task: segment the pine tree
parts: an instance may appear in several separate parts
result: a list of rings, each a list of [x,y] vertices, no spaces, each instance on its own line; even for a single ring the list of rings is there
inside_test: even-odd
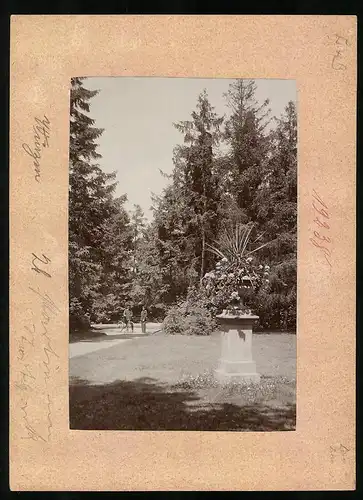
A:
[[[98,258],[101,264],[100,281],[101,285],[93,303],[93,318],[97,321],[115,321],[119,320],[124,309],[124,305],[130,296],[133,276],[131,259],[131,255],[133,248],[133,234],[130,225],[130,220],[127,212],[123,206],[127,198],[126,195],[111,200],[112,211],[111,215],[104,220],[101,229],[103,237],[99,250]]]
[[[205,89],[198,98],[196,111],[192,111],[192,120],[175,124],[176,128],[184,135],[184,145],[179,147],[174,168],[180,171],[181,182],[184,196],[192,210],[187,229],[187,235],[193,237],[195,242],[195,254],[198,260],[198,272],[200,281],[210,263],[211,257],[207,252],[206,245],[207,241],[215,236],[218,230],[218,209],[220,201],[220,192],[218,180],[216,174],[215,159],[216,153],[215,149],[218,145],[221,137],[220,128],[223,121],[223,117],[218,117],[210,103]]]
[[[256,198],[259,209],[257,214],[260,226],[264,231],[265,237],[270,243],[262,251],[265,258],[273,265],[274,273],[271,280],[271,287],[269,293],[263,299],[266,321],[277,327],[288,326],[294,329],[296,320],[297,241],[297,121],[296,108],[294,102],[289,102],[282,117],[277,120],[277,126],[272,135],[272,150],[269,161],[267,173]]]
[[[269,101],[265,100],[260,106],[255,98],[256,84],[253,80],[240,80],[231,83],[229,89],[225,96],[231,114],[225,125],[224,138],[229,147],[228,162],[226,162],[227,171],[225,189],[233,195],[237,205],[242,212],[240,218],[244,223],[256,220],[256,210],[255,195],[263,177],[269,153],[269,137],[266,132],[266,128],[269,122],[269,111],[268,107]]]
[[[144,212],[139,204],[134,204],[134,210],[132,211],[130,219],[131,229],[133,236],[133,271],[135,275],[138,273],[138,253],[140,240],[143,236],[144,231],[146,226],[146,220]]]
[[[155,224],[149,224],[143,230],[142,237],[138,239],[136,260],[137,258],[137,274],[133,274],[132,285],[130,296],[135,311],[139,313],[143,304],[148,310],[148,317],[158,319],[164,316],[165,312],[164,298],[166,294],[168,286],[163,281],[162,269],[160,267],[160,263],[159,254],[157,248],[157,229]]]
[[[189,221],[193,214],[191,206],[188,204],[188,200],[184,195],[182,186],[178,180],[178,172],[174,172],[173,182],[165,188],[161,196],[153,198],[155,234],[156,239],[155,246],[157,252],[163,291],[163,300],[166,305],[173,303],[180,297],[185,295],[189,286],[196,280],[198,276],[195,270],[197,266],[198,259],[195,255],[195,241],[187,231]]]
[[[174,125],[183,135],[183,144],[175,147],[173,156],[174,169],[169,178],[170,182],[160,197],[154,197],[154,218],[156,230],[156,249],[158,253],[160,274],[162,279],[163,298],[164,304],[172,304],[177,300],[185,297],[189,288],[199,283],[214,256],[207,252],[206,243],[215,237],[219,226],[218,209],[221,195],[216,173],[217,149],[220,138],[220,127],[223,119],[218,117],[209,102],[206,91],[199,94],[196,110],[191,113],[191,120],[178,123]]]
[[[112,255],[111,248],[119,231],[124,231],[128,216],[123,213],[122,204],[126,199],[115,200],[113,194],[116,186],[115,174],[106,174],[96,162],[101,157],[97,151],[97,140],[104,130],[94,127],[94,121],[89,115],[91,99],[97,95],[97,91],[92,91],[85,89],[82,78],[74,78],[71,82],[70,105],[70,137],[69,178],[69,282],[70,304],[70,324],[72,328],[81,328],[88,325],[89,321],[106,318],[112,308],[105,305],[105,301],[110,300],[110,280],[116,271],[114,267],[114,260],[120,248],[116,249]]]

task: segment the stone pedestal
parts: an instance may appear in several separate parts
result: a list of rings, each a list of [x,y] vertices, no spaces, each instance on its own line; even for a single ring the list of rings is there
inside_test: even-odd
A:
[[[259,317],[247,314],[229,314],[225,312],[217,316],[218,322],[222,330],[221,337],[221,356],[218,369],[215,372],[216,379],[221,383],[236,382],[251,382],[258,383],[260,380],[260,376],[256,371],[256,364],[252,357],[252,346],[253,324]]]

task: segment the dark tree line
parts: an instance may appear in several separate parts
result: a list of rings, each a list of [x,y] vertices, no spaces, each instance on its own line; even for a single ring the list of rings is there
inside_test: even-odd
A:
[[[129,301],[136,310],[145,304],[151,316],[162,318],[170,305],[187,296],[189,289],[197,290],[201,279],[215,264],[215,255],[208,251],[208,245],[222,237],[224,230],[237,224],[253,223],[262,243],[268,243],[259,254],[262,263],[270,265],[272,272],[269,288],[255,298],[262,328],[294,328],[296,318],[297,179],[297,122],[295,104],[289,101],[283,116],[272,118],[267,99],[261,106],[255,99],[256,85],[254,81],[238,80],[231,84],[225,96],[229,110],[228,117],[217,116],[205,90],[200,94],[190,120],[174,124],[181,134],[182,142],[174,150],[172,174],[168,175],[168,184],[160,196],[153,196],[153,220],[147,223],[139,205],[130,215],[125,208],[126,195],[116,198],[115,193],[115,174],[105,174],[98,164],[97,139],[102,134],[89,116],[89,103],[96,93],[86,89],[82,79],[74,78],[71,89],[69,226],[69,272],[71,328],[79,328],[92,321],[115,321],[120,318],[123,306]]]

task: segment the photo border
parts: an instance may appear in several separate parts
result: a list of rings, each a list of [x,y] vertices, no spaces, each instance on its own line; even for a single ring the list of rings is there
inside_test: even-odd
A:
[[[355,489],[355,261],[356,43],[356,17],[350,16],[13,16],[11,20],[10,129],[10,469],[11,490],[51,490],[282,490]],[[297,430],[293,432],[250,433],[134,431],[70,431],[68,421],[68,183],[69,78],[81,74],[85,76],[190,76],[242,78],[291,78],[296,80],[298,91],[298,218],[299,222],[298,259],[297,407]],[[47,389],[51,402],[51,435],[47,441],[24,439],[24,390],[19,389],[19,377],[24,367],[19,355],[24,326],[34,320],[36,348],[29,362],[32,376],[41,379],[44,348],[38,327],[42,322],[45,293],[60,311],[48,326],[49,336],[59,359],[59,367],[53,366]],[[330,209],[333,267],[328,271],[321,254],[311,242],[315,217],[312,201],[314,189]],[[41,185],[35,181],[33,168],[21,145],[32,140],[34,118],[48,114],[51,125],[50,145],[41,159]],[[27,408],[36,428],[49,431],[49,404],[42,399],[39,388],[33,385]],[[35,252],[49,254],[52,266],[52,281],[33,271],[31,255]],[[337,36],[349,41],[343,49],[337,42]],[[29,289],[35,287],[43,294],[42,300]]]

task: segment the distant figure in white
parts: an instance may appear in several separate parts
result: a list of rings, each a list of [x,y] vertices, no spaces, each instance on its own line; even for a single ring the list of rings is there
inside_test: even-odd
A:
[[[132,333],[133,331],[133,323],[132,319],[133,315],[131,310],[128,305],[126,307],[123,314],[127,332],[129,332],[129,328],[131,328]]]
[[[147,315],[147,311],[144,305],[141,312],[141,325],[142,333],[146,333],[146,325]]]

